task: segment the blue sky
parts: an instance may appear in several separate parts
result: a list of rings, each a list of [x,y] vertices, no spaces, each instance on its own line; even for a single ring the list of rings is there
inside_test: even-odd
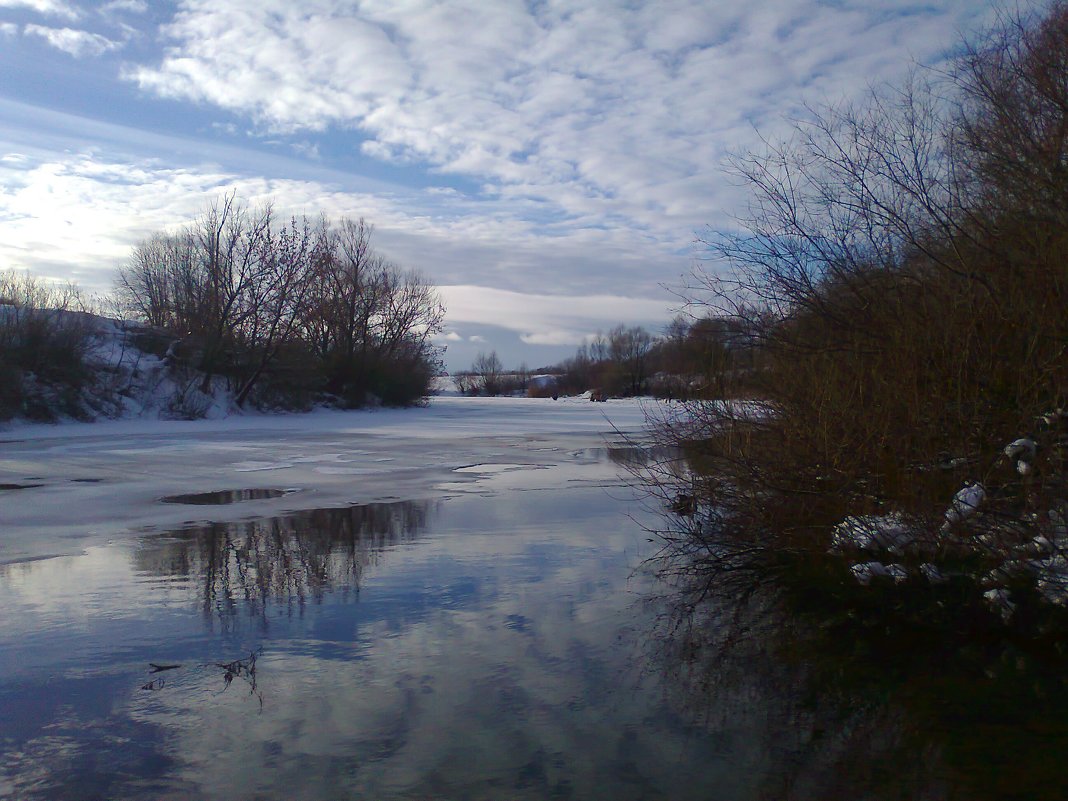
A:
[[[622,322],[662,328],[680,302],[674,294],[693,267],[695,233],[744,211],[746,192],[722,171],[725,157],[783,134],[804,106],[858,97],[872,84],[899,79],[913,61],[934,66],[991,14],[987,4],[973,0],[702,0],[526,0],[361,0],[111,0],[0,0],[0,266],[73,281],[96,293],[109,289],[115,268],[147,233],[185,223],[223,192],[234,190],[252,203],[272,198],[278,211],[364,217],[375,224],[378,248],[396,262],[419,270],[441,287],[450,312],[443,339],[452,369],[468,366],[478,351],[497,348],[508,365],[540,366],[569,355],[584,337]]]

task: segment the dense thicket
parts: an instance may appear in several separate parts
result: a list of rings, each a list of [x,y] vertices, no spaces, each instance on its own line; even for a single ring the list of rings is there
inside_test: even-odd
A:
[[[1064,603],[1068,489],[1065,485],[1068,317],[1068,5],[1056,1],[1041,16],[1009,18],[965,48],[948,75],[915,78],[896,90],[873,91],[866,103],[825,109],[797,127],[789,142],[739,159],[734,166],[754,192],[739,231],[708,237],[718,270],[700,275],[694,301],[750,333],[756,348],[753,369],[727,376],[762,404],[692,403],[689,427],[677,419],[662,421],[664,439],[686,447],[698,472],[685,492],[713,511],[673,542],[720,576],[744,565],[764,572],[797,573],[798,560],[822,565],[829,549],[840,553],[862,582],[875,576],[917,587],[967,575],[973,588],[1004,613],[1034,599]]]
[[[173,354],[203,373],[204,392],[216,376],[228,381],[238,403],[300,405],[316,395],[331,397],[351,407],[370,402],[409,403],[429,394],[429,383],[440,368],[440,355],[430,339],[441,330],[444,310],[436,291],[419,274],[399,269],[371,246],[373,228],[363,220],[344,219],[335,226],[327,218],[278,220],[270,205],[252,208],[227,195],[189,225],[175,233],[159,233],[140,243],[119,271],[116,292],[121,308],[129,315],[181,338]]]

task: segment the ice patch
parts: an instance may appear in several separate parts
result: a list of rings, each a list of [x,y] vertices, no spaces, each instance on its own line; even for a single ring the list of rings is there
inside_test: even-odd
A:
[[[366,467],[319,466],[312,469],[314,472],[322,475],[364,475],[377,474],[383,472],[379,469]]]
[[[481,464],[471,465],[455,468],[453,472],[464,473],[475,473],[479,474],[490,475],[517,470],[528,469],[537,469],[540,465],[526,464],[518,464],[502,463],[500,464]]]
[[[274,470],[286,469],[294,467],[295,462],[276,462],[254,461],[236,462],[232,467],[235,472],[252,472]]]

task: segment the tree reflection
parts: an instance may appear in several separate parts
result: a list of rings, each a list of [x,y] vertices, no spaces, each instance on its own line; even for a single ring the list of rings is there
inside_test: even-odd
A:
[[[1009,637],[980,637],[964,622],[949,636],[940,623],[925,628],[873,608],[862,613],[825,608],[811,598],[797,598],[779,588],[754,586],[740,596],[734,584],[728,597],[701,583],[686,585],[675,571],[675,606],[657,643],[657,657],[668,672],[672,705],[712,731],[736,734],[746,742],[747,766],[755,778],[758,799],[842,799],[1068,799],[1068,783],[1062,756],[1068,741],[1068,688],[1062,651],[1054,644],[1016,643]]]
[[[386,549],[413,540],[425,527],[435,508],[431,503],[406,501],[297,512],[280,517],[193,527],[145,540],[134,561],[138,570],[157,576],[191,578],[197,585],[204,617],[228,624],[243,615],[265,621],[269,607],[282,608],[290,614],[301,614],[308,603],[321,603],[326,593],[337,593],[343,600],[358,592],[364,570],[375,563]]]

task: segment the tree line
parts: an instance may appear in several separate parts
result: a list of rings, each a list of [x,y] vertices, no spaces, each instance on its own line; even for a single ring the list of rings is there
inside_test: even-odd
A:
[[[388,403],[407,403],[427,394],[430,380],[440,369],[440,355],[430,339],[441,330],[445,310],[435,289],[415,272],[401,270],[372,246],[373,227],[364,220],[343,219],[335,225],[326,217],[277,220],[271,205],[249,208],[230,195],[217,202],[191,224],[176,233],[159,233],[140,243],[118,273],[117,299],[124,312],[182,338],[182,349],[204,376],[205,389],[214,375],[232,381],[237,404],[246,405],[253,393],[325,392],[347,406],[360,406],[374,397]]]
[[[144,324],[153,336],[140,335],[139,344],[157,351],[172,370],[198,376],[196,390],[203,398],[222,385],[240,407],[302,408],[316,401],[351,407],[377,403],[408,404],[428,396],[432,379],[441,371],[441,351],[431,340],[442,330],[445,308],[435,288],[416,272],[400,268],[373,247],[373,226],[361,218],[333,222],[325,216],[279,218],[270,203],[252,207],[231,194],[218,199],[192,222],[173,232],[157,232],[139,243],[117,271],[114,294],[97,305],[119,317]],[[8,379],[0,411],[7,416],[26,412],[27,395],[16,387],[43,381],[77,396],[85,380],[84,357],[94,333],[85,316],[73,317],[70,310],[87,306],[75,287],[52,288],[32,279],[5,273],[0,288],[0,370]]]
[[[535,396],[574,395],[590,391],[600,397],[629,397],[645,395],[669,399],[721,397],[730,389],[728,379],[743,375],[752,365],[752,339],[747,328],[733,320],[709,316],[691,317],[680,314],[659,334],[640,326],[619,325],[606,333],[599,332],[580,345],[573,356],[560,363],[530,370],[523,366],[507,371],[496,352],[479,353],[469,369],[455,374],[454,379],[461,393],[472,395],[495,395],[525,393]]]

